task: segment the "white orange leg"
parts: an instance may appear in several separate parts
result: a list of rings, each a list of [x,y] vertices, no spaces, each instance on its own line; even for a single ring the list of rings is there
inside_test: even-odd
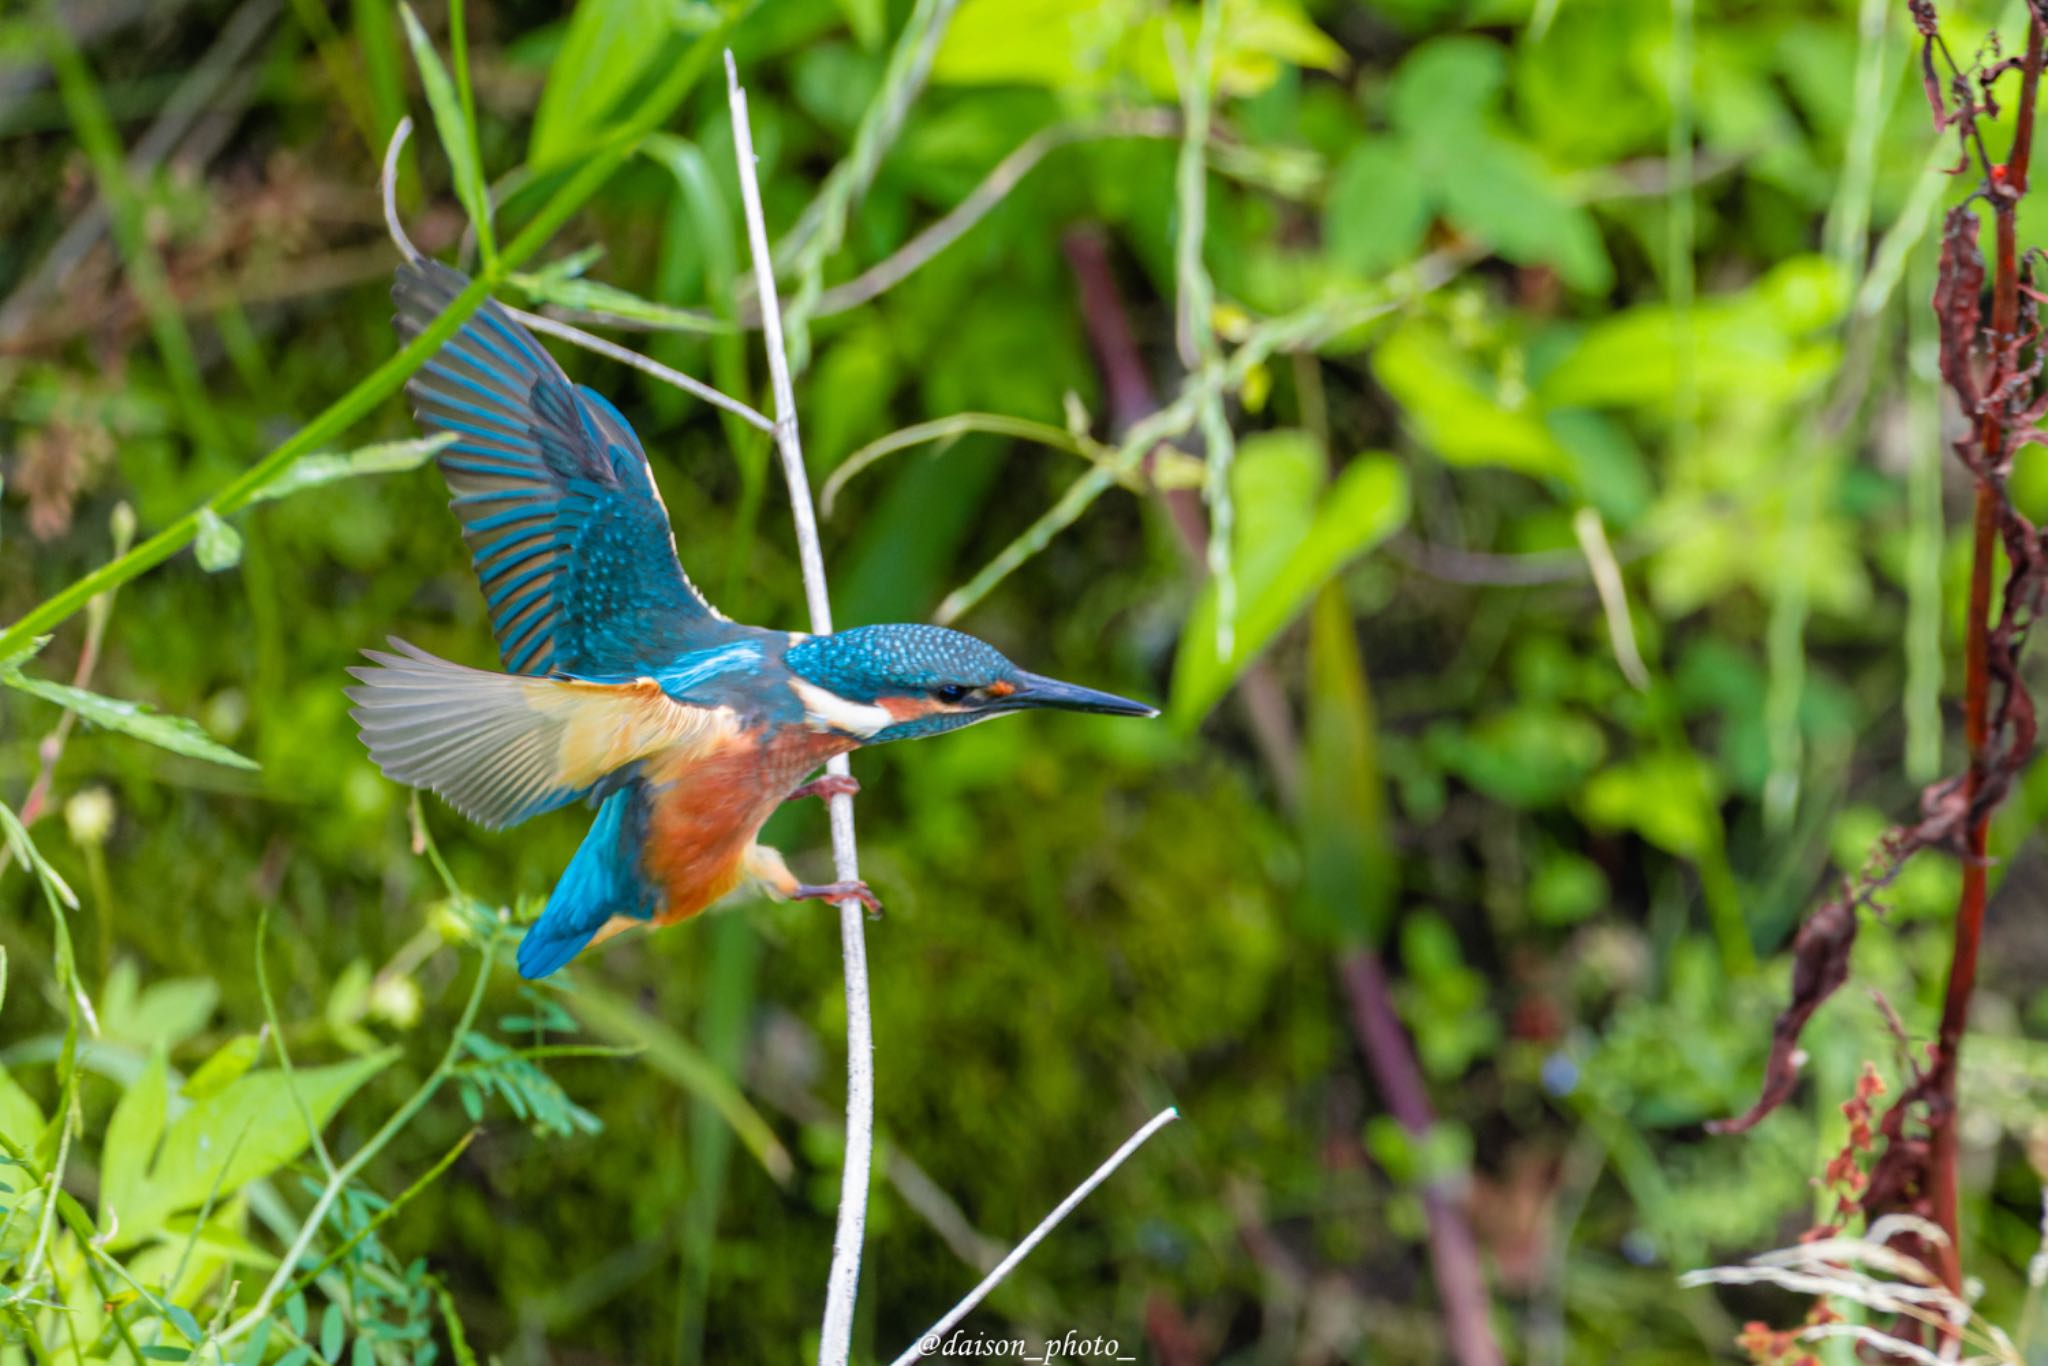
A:
[[[747,875],[761,883],[781,899],[838,901],[856,899],[872,913],[881,911],[879,899],[863,880],[843,881],[824,884],[804,884],[796,878],[779,851],[761,844],[753,844],[747,849],[744,866]]]

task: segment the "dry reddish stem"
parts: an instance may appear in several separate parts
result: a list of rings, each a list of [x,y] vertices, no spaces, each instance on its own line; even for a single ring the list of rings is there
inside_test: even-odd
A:
[[[1966,641],[1965,730],[1969,765],[1965,779],[1965,804],[1973,813],[1966,835],[1962,891],[1955,924],[1955,942],[1929,1084],[1929,1159],[1934,1217],[1949,1239],[1939,1258],[1941,1275],[1952,1292],[1961,1293],[1957,1168],[1956,1091],[1959,1055],[1975,984],[1987,894],[1987,838],[1990,812],[1977,803],[1985,784],[1990,736],[1990,609],[1992,577],[2002,518],[2005,432],[2003,404],[1987,402],[1981,418],[1975,494],[1972,571]],[[1996,238],[1992,309],[1992,373],[1987,392],[1997,395],[2017,361],[2020,287],[2015,213],[2028,183],[2038,87],[2043,61],[2042,25],[2030,15],[2013,144],[2005,163],[1993,171],[1991,193]]]

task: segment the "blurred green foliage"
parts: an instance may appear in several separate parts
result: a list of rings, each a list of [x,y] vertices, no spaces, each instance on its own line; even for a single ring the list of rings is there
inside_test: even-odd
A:
[[[1030,666],[1166,702],[1160,724],[1034,716],[858,758],[863,868],[890,908],[870,929],[881,1145],[857,1338],[863,1360],[895,1354],[1150,1112],[1184,1112],[969,1320],[991,1334],[1106,1333],[1155,1361],[1436,1361],[1444,1353],[1423,1190],[1460,1192],[1511,1360],[1730,1358],[1740,1321],[1799,1312],[1769,1295],[1675,1290],[1677,1272],[1782,1243],[1807,1226],[1863,1060],[1896,1083],[1905,1057],[1867,993],[1845,992],[1814,1023],[1802,1098],[1742,1140],[1703,1131],[1752,1100],[1798,916],[1957,755],[1943,728],[1967,562],[1949,520],[1926,298],[1951,149],[1934,145],[1903,5],[1231,0],[1221,6],[1201,252],[1234,432],[1231,636],[1165,501],[1203,483],[1193,406],[1154,450],[1122,429],[1191,395],[1176,340],[1179,77],[1200,36],[1200,6],[1152,0],[809,0],[452,4],[110,0],[0,14],[0,618],[9,622],[215,495],[392,355],[377,167],[402,113],[424,124],[400,161],[399,207],[423,248],[504,272],[506,298],[630,317],[624,342],[767,408],[717,52],[729,43],[747,84],[815,480],[913,423],[995,414],[882,455],[843,484],[824,529],[841,622],[928,618],[942,606]],[[838,1181],[844,1019],[837,934],[816,907],[755,904],[610,945],[540,992],[491,967],[581,838],[573,813],[488,835],[382,781],[352,735],[342,669],[392,631],[452,658],[489,663],[487,625],[425,447],[392,397],[235,507],[193,515],[191,547],[0,666],[0,801],[20,815],[0,892],[0,1360],[185,1355],[255,1307],[227,1360],[754,1361],[813,1352]],[[1967,1060],[1966,1261],[1994,1321],[2019,1324],[2039,1235],[2044,947],[2030,891],[2041,777],[2000,816],[1989,963]],[[636,372],[555,348],[637,424],[695,578],[735,618],[800,625],[801,588],[764,437]],[[1956,868],[1923,855],[1857,944],[1856,973],[1924,1037],[1942,979]],[[1437,1119],[1422,1133],[1395,1123],[1333,964],[1363,946],[1381,955]],[[1092,343],[1073,233],[1102,233],[1148,395]],[[979,219],[934,250],[920,237],[1033,138],[1039,152]],[[824,866],[823,820],[793,809],[769,830],[805,867]],[[1943,9],[1959,53],[2021,10]],[[2039,461],[2021,459],[2020,502],[2048,509]]]

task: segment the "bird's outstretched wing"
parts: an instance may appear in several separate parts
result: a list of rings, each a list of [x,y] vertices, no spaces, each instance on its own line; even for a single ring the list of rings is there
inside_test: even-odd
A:
[[[458,438],[437,456],[490,610],[491,623],[507,669],[518,674],[610,675],[640,671],[677,654],[722,643],[736,630],[699,595],[680,566],[669,521],[638,439],[614,406],[586,387],[574,386],[524,326],[488,300],[407,384],[419,422]],[[400,267],[393,288],[398,335],[410,343],[469,282],[461,273],[424,259]]]

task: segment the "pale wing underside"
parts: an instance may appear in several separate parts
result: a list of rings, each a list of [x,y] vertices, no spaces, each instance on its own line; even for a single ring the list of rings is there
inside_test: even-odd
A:
[[[362,737],[379,769],[396,781],[434,791],[467,816],[490,829],[507,826],[582,797],[609,774],[657,753],[708,751],[738,728],[730,710],[677,704],[650,678],[616,685],[503,674],[453,664],[394,638],[394,653],[365,651],[376,666],[351,669],[361,686],[348,690]]]

